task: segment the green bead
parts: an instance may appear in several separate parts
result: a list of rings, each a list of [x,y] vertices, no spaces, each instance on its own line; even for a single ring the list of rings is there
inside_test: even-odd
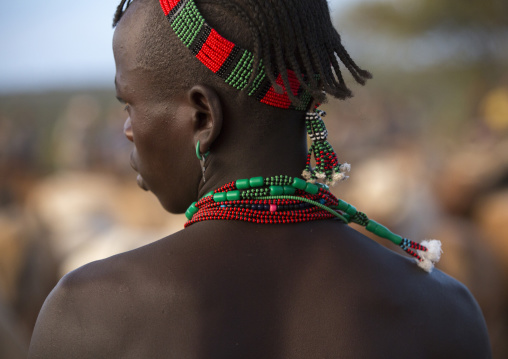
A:
[[[264,181],[263,177],[254,177],[249,180],[250,187],[262,187],[264,185]]]
[[[402,242],[402,237],[392,232],[384,226],[372,220],[369,220],[368,224],[366,225],[366,229],[380,237],[387,239],[391,241],[397,245],[400,245]]]
[[[241,195],[240,191],[236,190],[235,191],[231,191],[226,193],[227,200],[230,201],[240,200],[241,199]]]
[[[340,199],[337,207],[342,211],[345,212],[352,217],[357,213],[357,209],[353,206],[346,202]]]
[[[295,188],[291,186],[283,186],[284,194],[285,195],[294,195],[296,191],[296,188]]]
[[[213,197],[215,202],[222,202],[227,200],[227,194],[224,192],[220,192],[222,193],[215,193]]]
[[[196,206],[197,202],[194,202],[189,208],[190,211],[194,214],[198,212],[199,210]]]
[[[346,223],[350,223],[351,221],[351,220],[350,216],[346,213],[345,213],[342,215],[346,221]]]
[[[191,220],[194,214],[196,214],[199,210],[196,206],[197,202],[194,202],[187,210],[185,214],[188,220]]]
[[[306,190],[305,189],[307,185],[307,183],[306,181],[299,178],[294,178],[292,185],[294,188],[302,190]]]
[[[208,197],[209,196],[213,196],[214,192],[213,190],[203,196],[202,198]]]
[[[314,184],[310,183],[307,183],[305,190],[308,193],[314,195],[318,193],[319,191],[319,187]]]
[[[284,190],[283,187],[279,186],[271,186],[269,187],[270,191],[270,196],[279,196],[284,194]]]
[[[348,203],[340,199],[339,198],[337,208],[342,211],[345,212],[346,212],[349,205]]]
[[[242,190],[249,189],[250,187],[249,179],[241,179],[236,181],[236,188],[240,190]]]
[[[357,209],[353,206],[349,204],[349,206],[346,210],[346,213],[352,217],[356,215],[357,211]]]

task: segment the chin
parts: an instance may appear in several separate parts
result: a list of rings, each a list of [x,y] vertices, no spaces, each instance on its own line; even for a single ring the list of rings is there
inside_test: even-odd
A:
[[[170,200],[162,198],[158,196],[157,197],[162,207],[168,212],[174,214],[181,214],[185,213],[192,202],[178,203],[174,200]]]

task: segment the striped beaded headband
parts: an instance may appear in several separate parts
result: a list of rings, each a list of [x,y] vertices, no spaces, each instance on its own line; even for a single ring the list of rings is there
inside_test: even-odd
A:
[[[284,109],[293,109],[303,111],[307,110],[312,100],[310,94],[303,89],[294,72],[288,69],[288,75],[291,92],[300,100],[300,104],[296,105],[292,104],[284,86],[281,74],[276,75],[276,83],[284,90],[282,94],[277,93],[274,87],[266,74],[265,67],[260,60],[257,75],[249,86],[249,80],[254,70],[254,57],[253,53],[238,46],[223,37],[207,23],[199,11],[194,0],[160,0],[161,6],[172,28],[185,46],[191,50],[195,57],[227,83],[237,89],[242,90],[246,89],[247,93],[262,103]]]

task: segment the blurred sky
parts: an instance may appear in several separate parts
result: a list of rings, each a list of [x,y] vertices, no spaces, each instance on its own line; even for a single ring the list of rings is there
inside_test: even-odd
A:
[[[26,91],[35,91],[46,89],[87,87],[85,86],[113,87],[114,65],[111,44],[113,30],[111,26],[112,16],[120,0],[92,0],[75,2],[66,0],[25,1],[0,0],[0,93],[12,93]],[[362,0],[328,0],[332,11],[340,11],[343,7]]]

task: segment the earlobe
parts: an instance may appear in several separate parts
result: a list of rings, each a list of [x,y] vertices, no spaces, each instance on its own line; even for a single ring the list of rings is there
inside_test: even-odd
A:
[[[210,149],[213,143],[220,134],[222,127],[223,115],[222,104],[216,91],[204,85],[196,85],[189,90],[188,95],[188,100],[194,111],[192,121],[193,119],[194,141],[196,145],[199,140],[200,144],[200,153],[206,153]]]

